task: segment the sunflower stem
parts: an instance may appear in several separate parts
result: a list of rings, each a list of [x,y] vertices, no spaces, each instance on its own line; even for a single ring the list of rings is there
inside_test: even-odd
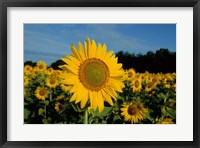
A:
[[[45,114],[45,120],[46,118],[46,105],[44,106]]]
[[[84,124],[88,124],[88,112],[86,107],[84,114]]]
[[[52,92],[50,92],[50,101],[52,101]]]

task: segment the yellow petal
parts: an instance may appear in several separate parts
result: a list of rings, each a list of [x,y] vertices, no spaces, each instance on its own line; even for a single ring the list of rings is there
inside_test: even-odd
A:
[[[77,92],[78,91],[79,92],[83,90],[83,85],[81,83],[77,83],[71,88],[70,92]]]
[[[80,60],[75,57],[71,55],[69,55],[65,56],[78,66],[80,66]]]
[[[103,89],[107,94],[113,97],[113,99],[115,99],[116,101],[117,95],[117,94],[114,90],[107,86],[105,86],[107,87]]]
[[[83,62],[86,58],[85,52],[83,47],[81,43],[79,41],[78,46],[79,50],[81,59],[82,59]]]
[[[122,87],[120,87],[119,83],[121,82],[116,82],[114,79],[110,78],[107,84],[108,86],[115,89],[116,91],[121,92],[122,92]]]
[[[77,99],[77,93],[74,93],[70,99],[69,101],[72,102]]]
[[[78,69],[76,69],[73,67],[69,65],[65,65],[65,69],[66,68],[73,73],[77,75],[78,75]]]
[[[91,104],[91,108],[92,106],[95,111],[97,108],[98,101],[97,96],[97,95],[96,91],[89,91],[89,95]]]
[[[98,49],[98,58],[103,59],[104,59],[104,58],[106,54],[106,46],[105,43],[101,49]]]
[[[87,46],[86,51],[88,58],[91,58],[91,49],[92,51],[91,44],[89,37],[87,41],[86,39]]]
[[[113,102],[110,96],[103,90],[101,90],[101,92],[103,96],[104,97],[106,102],[107,102],[112,106],[113,106]]]
[[[94,40],[92,40],[90,54],[90,58],[94,58],[96,55],[96,44]]]
[[[99,42],[97,47],[96,54],[96,58],[99,59],[101,58],[101,49],[102,47],[100,43]]]
[[[98,91],[97,94],[98,102],[98,106],[99,112],[102,112],[104,108],[104,99],[103,99],[101,91]]]
[[[64,58],[61,58],[61,60],[65,62],[65,63],[78,70],[79,66],[78,68],[78,65],[77,65],[72,61],[68,59]]]
[[[88,90],[84,88],[82,91],[82,97],[81,104],[81,108],[82,110],[85,106],[88,100]]]
[[[82,60],[80,56],[78,51],[77,51],[75,46],[72,44],[71,46],[72,52],[75,57],[81,61]]]
[[[115,51],[111,50],[107,52],[104,58],[104,60],[106,60],[112,56],[114,52]]]
[[[61,81],[60,79],[61,83],[68,85],[73,85],[79,83],[80,83],[78,78],[79,77],[71,73],[65,73],[67,74],[62,74],[60,75]]]
[[[85,55],[87,59],[88,57],[89,59],[87,51],[88,47],[87,40],[84,40],[85,51]]]
[[[82,99],[82,91],[77,91],[77,97],[75,101],[76,104],[80,102]]]

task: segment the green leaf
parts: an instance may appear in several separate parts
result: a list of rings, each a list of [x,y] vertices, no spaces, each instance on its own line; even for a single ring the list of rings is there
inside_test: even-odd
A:
[[[113,121],[120,120],[121,120],[121,117],[119,115],[115,115],[113,119]]]
[[[90,111],[91,114],[95,117],[101,117],[99,118],[110,115],[112,113],[113,107],[104,107],[104,109],[100,114],[98,110],[95,110],[95,112],[92,108]]]
[[[43,115],[44,111],[43,107],[42,109],[41,107],[38,111],[38,115]]]
[[[51,122],[51,117],[48,117],[47,120],[49,122]]]
[[[174,109],[167,107],[166,106],[166,111],[168,112],[166,112],[168,116],[169,116],[174,119],[176,118],[176,111]]]
[[[33,99],[29,97],[25,97],[25,101],[30,102],[28,103],[33,103]]]
[[[42,123],[47,124],[48,124],[48,120],[47,119],[44,119],[43,118]]]
[[[107,124],[107,122],[108,121],[104,120],[103,119],[102,124]]]
[[[30,115],[30,111],[29,110],[25,108],[24,111],[24,119],[28,119],[29,115]]]
[[[166,97],[163,93],[159,93],[157,96],[158,98],[165,99]]]
[[[45,105],[49,105],[49,101],[47,100],[45,100],[44,103]]]

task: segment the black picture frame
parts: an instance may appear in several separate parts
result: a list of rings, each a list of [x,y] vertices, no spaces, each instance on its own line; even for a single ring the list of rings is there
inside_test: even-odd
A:
[[[200,107],[199,94],[198,90],[200,82],[199,78],[200,72],[200,51],[199,53],[200,47],[200,0],[94,0],[32,0],[1,0],[0,5],[0,41],[0,105],[0,146],[3,148],[17,148],[26,147],[30,148],[35,147],[84,147],[106,147],[104,148],[113,147],[139,147],[143,148],[148,147],[168,147],[172,148],[176,147],[193,148],[200,147],[200,127],[199,129],[200,121]],[[124,142],[120,141],[116,142],[110,141],[84,141],[86,142],[70,141],[66,142],[62,141],[61,142],[55,141],[31,141],[27,142],[23,141],[7,141],[7,77],[7,7],[193,7],[193,141],[142,141],[128,141]]]

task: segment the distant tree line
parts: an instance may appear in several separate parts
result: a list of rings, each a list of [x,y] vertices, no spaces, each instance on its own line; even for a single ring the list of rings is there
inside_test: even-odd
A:
[[[134,68],[136,71],[137,72],[143,72],[148,71],[152,73],[162,72],[164,73],[168,73],[176,72],[176,52],[171,52],[167,49],[164,49],[162,48],[154,52],[150,51],[146,52],[148,53],[142,55],[142,54],[135,55],[134,53],[132,54],[126,51],[127,52],[121,51],[119,51],[116,55],[118,58],[118,62],[122,63],[124,69]]]
[[[117,52],[116,55],[118,58],[118,62],[123,64],[123,69],[135,68],[136,72],[140,72],[142,73],[146,71],[153,73],[161,72],[166,73],[170,72],[168,73],[176,72],[176,52],[171,52],[167,49],[164,49],[162,48],[154,52],[150,51],[149,51],[145,54],[139,54],[135,55],[133,52],[132,54],[126,51],[127,52],[121,51]],[[53,69],[61,69],[57,66],[62,65],[65,63],[61,60],[57,60],[50,65]],[[25,65],[29,64],[27,65],[35,66],[36,64],[31,61],[27,61],[23,64]]]

